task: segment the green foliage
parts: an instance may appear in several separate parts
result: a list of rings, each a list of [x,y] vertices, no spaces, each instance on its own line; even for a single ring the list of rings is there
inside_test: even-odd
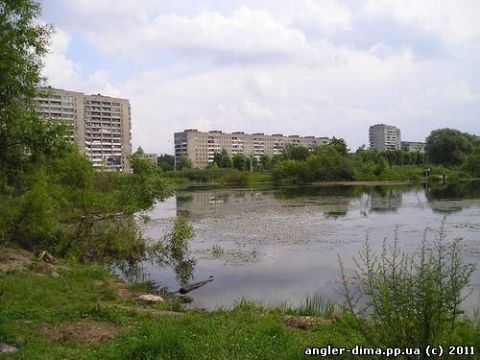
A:
[[[221,149],[223,150],[219,153],[214,153],[213,163],[217,165],[220,168],[228,168],[232,167],[232,160],[229,155],[225,149]]]
[[[311,331],[285,326],[284,315],[296,311],[273,309],[243,300],[232,310],[222,310],[211,312],[186,312],[178,316],[162,315],[161,311],[171,308],[169,303],[157,305],[147,308],[133,300],[124,300],[118,297],[116,289],[110,286],[115,280],[101,267],[76,265],[67,271],[59,271],[60,278],[29,273],[0,274],[0,339],[20,348],[15,357],[29,359],[181,359],[303,359],[302,352],[306,346],[322,347],[329,345],[340,347],[352,347],[357,344],[365,346],[375,346],[363,338],[356,330],[354,319],[346,313],[340,313],[338,322],[322,324]],[[59,341],[40,331],[48,327],[59,329],[64,325],[86,320],[118,329],[118,334],[114,338],[96,343],[82,344],[70,339]],[[451,342],[456,344],[480,346],[480,328],[472,321],[459,322]],[[323,312],[329,318],[331,304],[312,298],[305,301],[305,313],[315,317]],[[138,287],[139,292],[145,291],[143,287]]]
[[[193,229],[184,216],[178,216],[175,221],[173,228],[160,242],[158,242],[149,249],[150,254],[160,266],[168,265],[174,268],[177,275],[177,278],[180,284],[184,285],[192,278],[193,272],[196,262],[194,259],[189,257],[189,241],[193,238],[194,234]]]
[[[284,149],[282,155],[284,160],[293,160],[302,161],[306,160],[310,153],[309,149],[301,145],[286,145]]]
[[[260,165],[262,169],[268,171],[272,170],[273,163],[272,158],[271,158],[267,155],[262,155],[260,158]]]
[[[240,186],[245,185],[248,183],[248,177],[247,173],[239,171],[240,170],[232,170],[234,171],[229,171],[221,180],[223,184],[232,185],[236,185]]]
[[[472,155],[468,156],[462,167],[462,169],[468,173],[472,176],[478,178],[480,177],[480,151],[479,153]]]
[[[337,151],[336,147],[332,146],[324,146],[319,148],[318,148],[314,155],[312,155],[306,160],[310,175],[314,181],[324,181],[347,180],[353,180],[353,171],[350,159]]]
[[[307,165],[305,161],[290,160],[286,160],[278,163],[274,166],[272,173],[272,181],[277,184],[301,184],[310,181]]]
[[[159,168],[163,171],[170,171],[174,170],[175,161],[175,157],[172,155],[165,154],[161,154],[157,159],[157,164]]]
[[[159,171],[158,167],[148,159],[144,157],[138,153],[137,153],[133,155],[129,159],[131,167],[134,174],[149,175],[153,175]]]
[[[334,317],[338,310],[335,304],[317,296],[307,296],[302,304],[297,308],[293,311],[296,313],[303,316],[319,316],[323,318],[330,318]]]
[[[448,165],[446,166],[458,165],[464,162],[467,156],[473,153],[475,149],[475,144],[471,142],[473,138],[471,135],[463,133],[457,130],[445,128],[433,131],[431,133],[427,139],[426,148],[427,157],[433,164]]]
[[[192,163],[188,156],[184,155],[178,157],[176,164],[176,170],[192,169]]]
[[[53,155],[63,150],[65,143],[60,129],[53,123],[45,123],[35,113],[32,104],[40,78],[41,58],[47,51],[50,28],[35,21],[41,8],[36,1],[28,0],[20,1],[2,1],[2,10],[0,14],[0,76],[0,192],[16,191],[18,178],[31,169],[39,158]]]
[[[339,154],[343,155],[347,155],[349,150],[345,140],[341,138],[331,137],[333,138],[329,141],[328,145],[334,148]]]
[[[460,249],[457,239],[448,246],[445,242],[445,234],[442,223],[442,228],[433,244],[428,243],[426,230],[421,247],[417,253],[411,254],[399,251],[397,239],[388,251],[386,243],[381,254],[377,255],[370,248],[367,240],[364,250],[356,261],[357,269],[353,277],[347,277],[340,259],[347,309],[354,317],[357,328],[369,343],[384,346],[425,348],[429,344],[449,343],[459,323],[464,288],[468,285],[474,266],[463,262],[460,257]]]
[[[315,154],[310,155],[305,161],[289,160],[283,161],[275,165],[272,174],[273,183],[294,183],[298,184],[316,181],[353,180],[353,171],[350,160],[346,157],[337,152],[335,148],[331,146],[325,146],[318,149]]]
[[[247,159],[245,155],[243,154],[235,154],[232,159],[233,167],[238,170],[242,171],[244,170],[248,170],[247,163]]]

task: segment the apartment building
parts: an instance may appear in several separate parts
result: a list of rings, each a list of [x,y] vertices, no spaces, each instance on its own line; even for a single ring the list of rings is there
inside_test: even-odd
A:
[[[426,143],[422,142],[417,142],[403,141],[402,140],[401,145],[402,150],[411,151],[425,152]]]
[[[390,151],[397,150],[401,149],[401,134],[400,129],[394,126],[382,124],[377,124],[369,128],[369,140],[371,149],[376,149],[380,151]]]
[[[174,134],[175,152],[175,157],[184,156],[188,156],[192,162],[193,167],[204,168],[213,162],[214,154],[220,152],[225,149],[230,156],[237,154],[243,154],[247,156],[252,156],[258,159],[263,155],[273,156],[281,154],[285,146],[290,145],[302,145],[310,149],[327,144],[330,138],[326,137],[318,137],[310,136],[304,137],[297,135],[284,136],[283,134],[266,135],[262,133],[245,134],[244,132],[222,133],[224,132],[216,130],[207,132],[201,132],[196,129],[188,129]]]
[[[77,144],[81,152],[87,156],[95,169],[110,171],[130,171],[128,157],[131,153],[131,113],[129,100],[100,95],[86,95],[82,93],[52,88],[42,88],[39,95],[35,99],[35,105],[41,115],[48,119],[65,123],[70,127],[69,138]]]
[[[150,161],[154,164],[157,164],[158,154],[156,153],[145,153],[141,156],[144,158]]]

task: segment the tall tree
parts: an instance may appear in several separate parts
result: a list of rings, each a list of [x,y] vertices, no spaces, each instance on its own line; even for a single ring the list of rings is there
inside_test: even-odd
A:
[[[347,155],[348,151],[348,148],[346,142],[343,138],[340,138],[332,137],[332,139],[330,140],[328,145],[333,147],[339,154],[343,155]]]
[[[214,154],[214,156],[213,163],[217,164],[218,167],[223,168],[228,168],[232,167],[232,161],[226,149],[222,149],[222,151],[218,153],[218,152]]]
[[[309,149],[304,146],[300,145],[288,145],[284,148],[283,155],[284,160],[297,160],[302,161],[306,160],[310,153]]]
[[[232,159],[232,161],[233,167],[239,170],[246,170],[247,168],[247,159],[245,155],[243,154],[235,154]]]
[[[40,11],[40,6],[38,2],[31,0],[0,0],[0,128],[0,192],[5,191],[7,187],[15,186],[18,179],[35,161],[45,155],[50,156],[61,147],[67,146],[57,127],[44,121],[37,116],[32,104],[33,99],[37,92],[37,88],[41,78],[40,71],[42,64],[42,56],[46,54],[51,28],[39,23],[36,19]]]
[[[458,130],[445,128],[433,131],[431,133],[427,139],[426,144],[426,153],[429,160],[435,164],[450,165],[458,165],[465,161],[468,155],[472,154],[474,150],[474,145],[468,135],[463,133]]]

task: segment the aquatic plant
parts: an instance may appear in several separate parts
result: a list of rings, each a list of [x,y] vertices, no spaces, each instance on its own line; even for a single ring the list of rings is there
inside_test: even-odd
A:
[[[211,248],[211,252],[214,258],[218,258],[224,255],[224,250],[220,245],[216,244]]]

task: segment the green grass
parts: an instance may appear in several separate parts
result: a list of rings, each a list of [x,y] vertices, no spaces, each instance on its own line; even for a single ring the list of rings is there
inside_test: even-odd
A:
[[[358,340],[350,328],[340,324],[328,324],[315,331],[307,331],[287,327],[283,322],[284,312],[278,309],[268,309],[242,302],[232,311],[219,311],[212,313],[189,312],[179,316],[154,316],[134,310],[145,309],[133,300],[122,300],[110,285],[111,276],[98,266],[73,266],[71,270],[63,273],[57,278],[39,274],[14,272],[0,275],[0,341],[15,345],[20,349],[17,353],[1,357],[7,359],[209,359],[301,359],[304,346],[332,343],[348,346]],[[115,324],[122,330],[121,334],[109,341],[92,344],[83,344],[73,341],[55,341],[41,330],[45,325],[54,326],[83,319],[88,319]],[[153,305],[153,310],[169,310],[169,304]],[[137,290],[145,289],[140,286]]]
[[[99,266],[75,266],[68,271],[62,272],[59,278],[29,272],[0,274],[0,341],[16,345],[20,350],[15,354],[3,355],[2,359],[226,359],[302,359],[304,347],[333,345],[349,347],[358,344],[368,345],[355,328],[352,318],[347,314],[338,314],[336,322],[325,323],[311,330],[304,330],[285,326],[284,315],[305,315],[329,318],[334,310],[330,304],[318,298],[307,298],[300,308],[284,307],[269,308],[243,299],[231,310],[220,310],[211,313],[199,312],[186,312],[178,316],[165,315],[162,310],[178,310],[180,306],[172,307],[172,303],[145,306],[132,299],[126,300],[119,297],[110,275]],[[46,326],[52,327],[85,319],[111,324],[119,329],[119,334],[111,340],[97,343],[85,344],[70,340],[56,340],[41,330]],[[455,335],[454,340],[460,344],[480,344],[480,329],[470,322],[466,322]],[[142,292],[151,288],[143,284],[132,287],[131,291]]]

